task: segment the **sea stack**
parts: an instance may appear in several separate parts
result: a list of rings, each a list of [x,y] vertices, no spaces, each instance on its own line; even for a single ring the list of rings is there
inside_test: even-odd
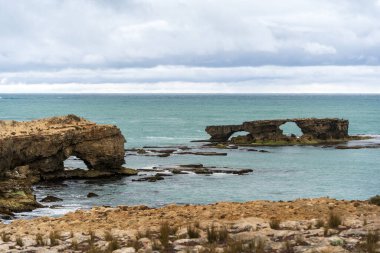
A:
[[[0,121],[0,209],[14,211],[30,210],[38,206],[30,189],[31,184],[47,178],[53,178],[64,171],[64,161],[71,156],[75,156],[83,160],[90,171],[94,170],[112,172],[121,170],[124,160],[124,147],[125,139],[119,128],[113,125],[99,125],[74,115],[48,118],[26,122],[8,121]]]

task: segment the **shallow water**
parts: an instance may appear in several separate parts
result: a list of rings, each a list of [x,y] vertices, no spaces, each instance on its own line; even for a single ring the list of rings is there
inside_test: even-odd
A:
[[[211,166],[227,166],[233,168],[254,168],[254,173],[244,176],[216,174],[210,176],[200,175],[177,175],[155,183],[141,182],[131,182],[131,178],[91,181],[82,180],[65,182],[66,186],[36,189],[38,199],[50,194],[63,198],[64,202],[54,203],[64,206],[57,209],[44,208],[20,216],[27,217],[42,215],[59,215],[78,208],[88,208],[94,205],[121,205],[144,204],[152,206],[158,206],[170,203],[210,203],[218,201],[245,201],[258,199],[283,200],[305,197],[328,196],[341,199],[365,199],[380,192],[380,149],[338,150],[331,148],[292,146],[290,147],[265,147],[270,153],[249,152],[237,150],[229,150],[226,157],[210,157],[186,155],[174,155],[166,158],[139,156],[126,156],[126,167],[141,168],[163,165],[198,163]],[[44,117],[73,113],[100,123],[117,124],[127,139],[126,148],[141,147],[145,145],[201,145],[189,141],[209,138],[204,131],[205,125],[218,124],[234,124],[249,120],[281,118],[308,117],[334,117],[350,119],[350,134],[380,134],[380,96],[370,95],[169,95],[2,95],[0,101],[0,119],[28,120]],[[87,192],[96,192],[100,197],[87,199]],[[380,141],[378,139],[362,141],[367,142]],[[291,127],[286,132],[296,132]],[[76,161],[68,161],[74,166]]]

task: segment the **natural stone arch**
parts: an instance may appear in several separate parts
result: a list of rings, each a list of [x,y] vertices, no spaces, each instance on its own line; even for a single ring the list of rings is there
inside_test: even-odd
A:
[[[264,120],[251,121],[245,122],[240,125],[231,125],[207,126],[205,130],[210,136],[210,142],[227,142],[232,134],[238,131],[246,131],[250,133],[253,142],[280,141],[286,141],[288,138],[279,127],[287,122],[294,122],[301,130],[303,134],[302,138],[310,140],[324,141],[327,140],[341,140],[349,137],[348,132],[348,120],[333,118],[326,118],[322,119],[310,118],[300,119],[286,119]]]
[[[252,135],[248,132],[243,130],[241,131],[237,131],[232,133],[229,138],[228,141],[232,142],[233,143],[243,143],[248,142],[253,140]]]
[[[70,168],[71,169],[83,169],[88,170],[88,166],[86,165],[85,161],[76,156],[73,155],[69,157],[63,162],[64,164],[64,168],[66,169]]]
[[[281,129],[283,135],[289,137],[301,137],[303,134],[302,130],[296,123],[291,121],[288,121],[278,127]]]

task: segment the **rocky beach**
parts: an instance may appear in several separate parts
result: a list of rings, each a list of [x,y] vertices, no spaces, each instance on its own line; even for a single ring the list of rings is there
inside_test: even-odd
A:
[[[277,253],[303,252],[312,253],[379,252],[380,208],[379,204],[380,196],[369,201],[346,201],[327,198],[311,199],[301,199],[283,202],[257,201],[242,203],[223,202],[207,205],[170,205],[160,208],[151,208],[144,206],[95,207],[90,210],[79,210],[59,218],[42,217],[31,220],[16,220],[7,225],[0,224],[1,243],[0,252],[112,252],[116,253],[149,252],[228,252]]]
[[[380,211],[379,195],[367,201],[353,200],[338,200],[330,198],[300,199],[285,201],[218,202],[206,205],[178,205],[172,204],[154,208],[145,205],[127,206],[100,206],[68,213],[58,218],[42,217],[29,220],[19,219],[0,225],[1,242],[0,252],[189,252],[242,252],[267,253],[316,252],[324,253],[335,252],[379,252]],[[228,156],[227,151],[269,153],[267,149],[259,149],[246,146],[294,145],[295,141],[302,145],[331,145],[337,149],[347,149],[351,147],[342,145],[350,139],[367,139],[368,137],[348,135],[348,121],[333,119],[297,119],[289,120],[299,123],[305,134],[299,139],[285,136],[279,126],[288,120],[261,121],[246,123],[240,126],[207,126],[206,131],[211,135],[210,142],[194,148],[187,146],[147,146],[140,148],[124,149],[125,138],[115,125],[99,125],[74,115],[69,115],[25,122],[0,121],[1,160],[0,164],[1,178],[0,210],[4,219],[12,219],[13,212],[28,211],[41,207],[60,208],[57,204],[64,199],[50,195],[38,200],[34,194],[32,185],[46,183],[52,187],[63,185],[62,181],[132,177],[131,182],[152,183],[163,180],[167,177],[190,174],[209,176],[215,174],[227,174],[242,176],[256,172],[252,169],[209,166],[197,164],[168,165],[136,170],[123,167],[125,157],[133,156],[166,158],[172,156]],[[64,167],[64,161],[73,155],[83,161],[87,169]],[[233,132],[249,129],[250,134],[227,141]],[[89,191],[86,198],[98,198],[98,194]],[[371,146],[365,145],[361,148],[377,148],[378,145]],[[218,151],[209,151],[210,147]]]

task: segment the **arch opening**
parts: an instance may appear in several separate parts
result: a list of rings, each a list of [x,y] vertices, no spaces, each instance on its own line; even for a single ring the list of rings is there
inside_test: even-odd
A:
[[[292,122],[286,122],[280,126],[280,128],[282,131],[283,135],[290,137],[301,137],[303,134],[302,130],[298,127],[296,123]]]
[[[230,135],[231,136],[227,139],[231,142],[234,143],[243,143],[252,140],[252,137],[250,133],[246,131],[237,131]]]
[[[67,169],[79,169],[88,170],[88,166],[86,165],[85,161],[77,157],[72,155],[73,156],[68,157],[64,162],[64,168]]]

